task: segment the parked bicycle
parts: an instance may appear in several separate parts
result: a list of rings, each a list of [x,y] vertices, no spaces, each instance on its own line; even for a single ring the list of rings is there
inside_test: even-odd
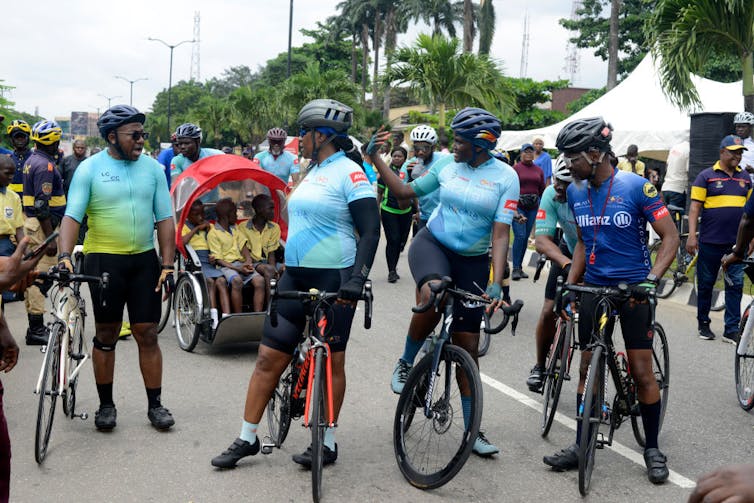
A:
[[[449,343],[454,303],[459,302],[469,309],[488,305],[491,300],[454,287],[451,279],[445,276],[440,282],[431,284],[431,296],[426,304],[412,308],[413,312],[424,312],[432,308],[443,311],[440,332],[429,351],[411,370],[397,404],[394,421],[393,440],[396,459],[401,472],[409,483],[421,489],[431,489],[439,487],[451,480],[462,468],[470,454],[480,426],[483,404],[482,387],[478,369],[473,359],[464,349]],[[484,330],[493,334],[501,331],[507,318],[512,318],[514,326],[523,303],[520,299],[511,305],[499,308],[505,315],[498,326],[492,327],[487,318]],[[471,417],[468,427],[464,426],[461,404],[461,386],[467,386],[471,400]]]
[[[287,436],[292,420],[303,416],[303,425],[311,430],[312,467],[312,496],[315,503],[321,500],[321,482],[325,428],[335,427],[333,407],[331,354],[326,338],[328,330],[328,315],[331,304],[337,299],[338,294],[314,289],[307,291],[277,291],[277,280],[272,280],[269,312],[270,322],[273,327],[277,326],[277,299],[301,300],[306,314],[306,329],[302,340],[295,351],[288,370],[284,372],[267,406],[268,425],[270,433],[261,447],[262,454],[270,454],[274,447],[280,448]],[[371,280],[366,281],[361,299],[365,301],[364,329],[371,328],[372,303],[373,299]]]
[[[64,415],[72,419],[77,417],[85,421],[89,415],[85,412],[76,415],[75,409],[78,378],[84,363],[91,358],[84,334],[86,313],[84,300],[80,294],[80,283],[85,282],[99,282],[103,290],[107,288],[109,276],[106,272],[101,277],[79,274],[83,257],[81,253],[75,253],[76,272],[71,272],[55,268],[39,274],[38,278],[44,282],[40,287],[43,291],[48,290],[52,305],[52,321],[48,324],[49,336],[47,345],[41,348],[45,356],[34,391],[39,396],[35,440],[35,460],[41,464],[46,457],[54,418],[56,401],[60,396]]]
[[[671,214],[680,236],[679,246],[676,250],[676,257],[659,282],[656,291],[657,298],[664,299],[670,297],[679,286],[689,281],[694,281],[694,292],[698,291],[695,267],[698,259],[698,254],[692,256],[685,249],[688,232],[684,232],[684,208],[668,205],[667,207]],[[724,295],[719,290],[722,285],[722,269],[720,269],[715,283],[718,287],[717,292],[713,295],[711,311],[721,311],[725,308]],[[657,239],[649,248],[650,256],[653,264],[660,248],[662,241]]]
[[[582,495],[588,495],[595,460],[595,449],[612,445],[614,432],[629,418],[638,445],[645,447],[645,435],[640,415],[637,385],[632,376],[627,356],[622,352],[616,352],[612,336],[618,314],[617,305],[631,297],[632,291],[625,283],[614,287],[591,287],[575,285],[566,285],[565,289],[574,292],[595,294],[595,332],[586,350],[592,353],[586,377],[582,404],[577,412],[577,421],[581,421],[581,436],[579,440],[579,490]],[[664,329],[654,318],[656,303],[653,293],[647,296],[650,304],[651,322],[654,331],[652,353],[653,369],[660,390],[661,402],[660,429],[664,418],[669,390],[669,350]],[[611,403],[607,400],[608,371],[616,392]],[[607,438],[599,430],[602,425],[609,427]]]

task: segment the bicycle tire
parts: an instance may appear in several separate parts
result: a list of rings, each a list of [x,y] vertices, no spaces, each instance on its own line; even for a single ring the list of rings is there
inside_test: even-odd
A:
[[[291,420],[291,396],[293,387],[296,381],[294,376],[296,373],[295,360],[280,379],[267,405],[267,417],[270,436],[276,448],[280,448],[285,440],[289,431]]]
[[[168,294],[166,299],[162,301],[161,306],[161,314],[157,329],[158,330],[158,334],[162,332],[167,325],[172,311],[172,303],[173,293]]]
[[[546,366],[546,372],[543,392],[544,398],[541,431],[542,438],[546,438],[550,430],[557,408],[562,387],[564,370],[567,367],[571,341],[571,332],[569,329],[569,324],[561,319],[559,322],[559,330],[556,334],[557,340]]]
[[[50,326],[50,336],[46,351],[40,389],[35,438],[35,459],[38,464],[42,463],[46,456],[49,443],[56,405],[59,361],[59,344],[64,328],[63,323],[55,323]]]
[[[325,366],[324,357],[324,348],[316,348],[314,363],[314,368],[309,370],[314,372],[313,383],[310,406],[311,446],[312,495],[314,503],[319,503],[322,493],[322,473],[324,449],[324,437],[326,425],[325,412],[325,395],[323,375]]]
[[[658,427],[658,435],[661,430],[664,419],[669,393],[669,366],[670,360],[668,344],[664,329],[659,323],[655,323],[652,352],[653,350],[653,371],[659,387],[661,400],[661,406],[660,421]],[[643,448],[646,442],[643,424],[640,415],[631,414],[631,423],[633,432],[638,444]]]
[[[198,342],[201,331],[200,317],[198,312],[198,300],[196,297],[192,281],[189,275],[183,274],[179,279],[177,283],[175,292],[174,313],[176,335],[179,347],[185,351],[190,352],[195,348]]]
[[[656,291],[656,297],[660,299],[665,299],[671,296],[674,292],[679,284],[675,277],[678,272],[677,257],[673,265],[671,265],[660,279]],[[662,240],[656,240],[649,248],[651,263],[655,263],[657,253],[662,243]]]
[[[83,338],[85,318],[83,316],[79,316],[74,328],[72,332],[68,332],[69,339],[67,361],[67,372],[69,373],[78,365],[80,360],[84,357],[83,351],[84,347],[84,342]],[[76,394],[79,373],[72,379],[68,383],[64,388],[62,401],[63,409],[65,415],[72,418],[75,410]]]
[[[583,397],[581,416],[581,431],[578,456],[579,466],[579,490],[582,496],[586,496],[589,492],[599,434],[599,427],[602,422],[602,409],[605,402],[604,397],[606,376],[605,371],[605,358],[603,346],[596,346],[593,351],[589,367],[587,372],[586,385]]]
[[[433,372],[432,365],[433,354],[428,354],[412,369],[399,399],[394,420],[393,435],[395,456],[401,473],[411,485],[423,489],[434,489],[447,483],[459,472],[469,457],[479,430],[483,406],[481,382],[476,364],[464,349],[446,343],[443,347],[431,400],[432,418],[427,418],[423,408],[427,395],[429,379]],[[465,373],[471,392],[471,418],[469,428],[464,427],[459,388],[456,379],[459,372]],[[431,448],[436,452],[426,453],[427,448]],[[423,439],[421,435],[430,435],[430,439]],[[448,445],[447,449],[443,449],[442,443]]]
[[[741,320],[739,332],[739,341],[743,341],[744,347],[736,347],[735,362],[735,376],[736,392],[739,405],[744,411],[750,411],[754,406],[754,337],[750,334],[744,338],[744,330],[750,314],[750,308],[746,308]]]
[[[483,318],[480,325],[480,331],[478,345],[477,353],[477,357],[482,357],[486,355],[489,349],[491,341],[491,335],[485,331],[486,326]]]

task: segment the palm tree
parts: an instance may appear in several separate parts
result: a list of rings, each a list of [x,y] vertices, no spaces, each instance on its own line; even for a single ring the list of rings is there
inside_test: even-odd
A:
[[[361,102],[364,103],[366,91],[368,70],[370,30],[374,22],[374,9],[372,4],[372,0],[345,0],[336,6],[349,27],[351,32],[358,35],[362,52],[361,98]]]
[[[495,12],[492,0],[480,0],[478,24],[479,34],[479,49],[478,51],[480,55],[488,55],[490,50],[495,31]]]
[[[699,97],[691,78],[692,73],[701,73],[705,64],[717,53],[735,54],[740,58],[743,76],[744,109],[754,113],[754,11],[750,0],[660,0],[647,29],[653,53],[659,60],[659,71],[663,87],[671,100],[682,108],[689,109],[700,105]]]
[[[457,38],[448,39],[440,35],[430,36],[422,33],[413,47],[404,47],[396,51],[394,65],[384,78],[394,84],[408,84],[415,94],[438,111],[440,128],[445,126],[445,115],[447,107],[479,106],[499,115],[505,115],[515,109],[515,97],[502,78],[502,71],[494,61],[485,56],[462,52]]]
[[[223,135],[223,131],[229,124],[229,111],[225,99],[210,95],[206,95],[201,98],[196,109],[192,109],[191,115],[193,120],[199,123],[206,133],[205,137],[207,141],[212,143],[214,147],[218,147]]]
[[[389,73],[392,65],[392,57],[397,45],[397,34],[403,33],[407,30],[409,17],[404,3],[389,1],[385,13],[385,33],[384,37],[385,41],[384,45],[386,60],[386,73]],[[389,114],[391,97],[391,87],[390,82],[385,82],[385,87],[383,91],[383,117],[387,118]]]
[[[271,87],[255,88],[248,86],[243,86],[234,90],[229,97],[231,113],[230,118],[230,126],[242,144],[261,141],[268,128],[285,123],[288,116],[286,111],[282,106],[279,94],[276,89]]]
[[[475,35],[474,12],[474,6],[472,0],[463,0],[463,48],[464,52],[471,52]]]
[[[321,70],[319,62],[314,62],[307,65],[304,71],[294,75],[283,83],[281,97],[290,114],[295,115],[302,106],[311,100],[325,97],[342,102],[350,106],[354,105],[357,90],[355,84],[351,82],[342,70]]]
[[[456,37],[456,31],[455,24],[463,21],[463,0],[452,2],[449,0],[406,0],[405,4],[412,18],[424,22],[433,28],[432,35],[440,35],[444,29],[450,37]]]

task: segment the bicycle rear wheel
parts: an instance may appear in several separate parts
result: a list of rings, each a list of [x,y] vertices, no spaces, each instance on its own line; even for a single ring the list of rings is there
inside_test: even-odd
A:
[[[84,343],[83,338],[84,328],[84,316],[78,316],[72,332],[69,332],[69,337],[67,361],[67,371],[69,375],[84,358]],[[76,392],[79,375],[78,373],[74,378],[68,381],[68,385],[64,387],[62,400],[64,415],[71,417],[75,412]]]
[[[583,397],[582,409],[580,413],[581,429],[578,458],[579,462],[579,490],[582,496],[586,496],[589,491],[595,458],[595,452],[598,442],[599,428],[602,421],[603,412],[606,372],[606,362],[603,346],[596,346],[593,351],[586,379],[586,385]]]
[[[543,395],[544,395],[543,414],[541,428],[541,437],[546,438],[549,432],[556,412],[563,383],[564,374],[567,367],[571,342],[571,324],[559,318],[558,323],[558,329],[554,343],[546,366],[546,370]]]
[[[652,352],[653,366],[653,372],[659,388],[661,400],[661,406],[660,421],[658,427],[658,434],[661,430],[668,401],[669,391],[669,350],[667,340],[664,329],[659,323],[655,323]],[[631,419],[632,429],[638,444],[643,448],[646,442],[643,424],[640,415],[635,414],[631,414]]]
[[[298,362],[293,361],[288,369],[280,379],[276,388],[273,393],[267,406],[267,414],[268,426],[271,438],[276,447],[280,448],[285,440],[289,431],[291,420],[291,398],[293,387],[296,381],[295,373],[297,375],[295,364]]]
[[[739,333],[739,345],[737,346],[735,358],[735,377],[736,391],[739,404],[744,410],[748,411],[754,408],[754,334],[744,334],[746,324],[751,313],[748,307],[742,317]]]
[[[174,308],[175,313],[174,317],[177,340],[180,348],[189,352],[193,351],[198,342],[201,328],[198,300],[196,296],[191,276],[187,274],[182,274],[179,279],[176,286]]]
[[[35,459],[38,464],[42,463],[46,455],[53,422],[57,396],[59,361],[59,349],[60,339],[64,332],[65,327],[60,323],[53,323],[50,328],[50,336],[46,351],[39,394],[39,400],[35,439]]]
[[[470,454],[480,426],[482,410],[482,386],[476,365],[466,351],[454,345],[444,344],[437,372],[433,374],[432,363],[433,354],[427,354],[411,371],[399,399],[394,420],[393,436],[396,459],[401,472],[409,483],[421,489],[433,489],[446,484],[460,471]],[[460,390],[457,380],[459,376],[464,376],[470,388],[471,414],[468,428],[464,424]],[[430,402],[430,418],[425,414],[424,406],[428,398]],[[430,379],[433,375],[435,379],[434,386],[430,386]]]
[[[318,503],[321,498],[321,489],[324,446],[324,437],[326,425],[325,402],[325,380],[323,375],[325,367],[324,356],[324,348],[318,348],[315,353],[314,368],[309,370],[314,372],[312,392],[310,399],[310,417],[312,462],[311,468],[312,476],[312,495],[314,503]]]
[[[676,279],[676,275],[680,273],[680,267],[677,263],[677,257],[659,280],[656,290],[656,294],[657,298],[663,299],[667,298],[674,293],[679,283]],[[652,265],[655,263],[657,254],[662,243],[662,240],[656,240],[649,248]]]

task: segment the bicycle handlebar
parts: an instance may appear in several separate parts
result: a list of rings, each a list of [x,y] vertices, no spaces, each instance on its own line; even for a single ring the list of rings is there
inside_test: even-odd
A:
[[[109,273],[103,272],[101,276],[79,274],[71,272],[66,269],[59,269],[56,265],[45,272],[39,272],[37,278],[43,280],[54,281],[60,284],[67,285],[73,283],[99,283],[102,289],[102,294],[108,288],[109,282]],[[47,292],[52,286],[52,283],[42,284],[37,283],[37,285],[45,296]],[[106,299],[105,295],[101,295],[101,303],[102,307],[106,307]],[[76,294],[78,294],[78,289],[74,288]]]
[[[537,282],[545,265],[548,258],[545,254],[541,253],[538,255],[538,259],[536,268],[535,273],[533,277],[533,282]]]
[[[270,322],[273,327],[277,327],[278,323],[277,310],[277,299],[285,299],[305,301],[327,302],[338,298],[338,292],[329,292],[323,291],[313,288],[308,291],[278,291],[277,286],[277,280],[273,279],[270,282],[270,304],[268,314],[270,318]],[[371,329],[372,307],[373,297],[371,280],[366,280],[361,296],[358,300],[365,300],[365,312],[364,329]]]

